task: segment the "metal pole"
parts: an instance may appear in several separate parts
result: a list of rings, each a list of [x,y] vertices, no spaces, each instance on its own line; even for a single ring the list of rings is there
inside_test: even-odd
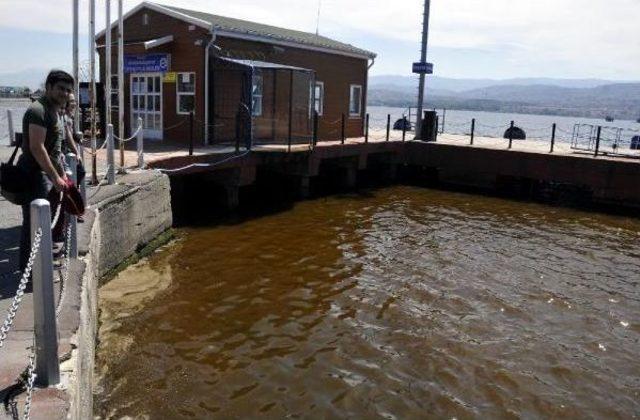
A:
[[[365,143],[368,143],[369,131],[369,122],[370,118],[368,112],[365,117],[365,125],[366,123],[365,130]]]
[[[51,214],[49,201],[42,199],[38,199],[31,202],[30,206],[31,226],[31,243],[33,243],[37,231],[41,228],[41,239],[39,251],[35,260],[32,273],[33,291],[34,326],[36,361],[35,371],[37,375],[37,383],[41,386],[47,386],[54,385],[60,382],[58,355],[58,334],[56,322],[55,296],[54,291],[51,222]]]
[[[391,117],[389,113],[387,116],[386,137],[386,141],[389,141],[390,135],[390,119]]]
[[[553,123],[552,128],[551,145],[550,149],[550,153],[553,153],[554,149],[555,140],[556,134],[556,123]]]
[[[137,145],[138,163],[138,167],[139,169],[143,169],[144,165],[144,155],[143,146],[144,142],[142,126],[142,118],[138,117],[137,123],[139,128],[137,136]]]
[[[342,116],[341,125],[341,144],[344,144],[345,142],[345,115],[343,112]]]
[[[96,93],[95,70],[95,0],[90,0],[89,7],[89,41],[88,50],[90,66],[89,73],[90,82],[89,84],[90,106],[90,131],[92,154],[92,182],[95,186],[98,182],[97,173],[97,164],[96,151],[97,147],[96,136]]]
[[[79,103],[80,99],[79,94],[79,0],[73,0],[72,12],[73,14],[73,29],[72,52],[73,70],[75,100]],[[80,129],[79,112],[79,106],[76,106],[74,113],[74,124],[73,131],[76,132]]]
[[[427,56],[428,33],[429,27],[430,0],[425,0],[424,5],[422,39],[421,62],[426,62]],[[416,138],[420,138],[421,132],[422,120],[421,122],[424,99],[425,79],[425,73],[420,73],[418,97],[417,122],[416,123]]]
[[[511,149],[512,147],[513,135],[514,121],[511,121],[510,125],[509,136],[509,144],[508,148]]]
[[[118,124],[118,135],[120,139],[125,139],[124,107],[124,37],[123,14],[123,0],[118,0],[118,32],[117,36],[118,46]],[[120,165],[123,170],[125,164],[124,160],[124,142],[121,140],[119,145],[120,151]]]
[[[78,257],[77,238],[77,217],[70,214],[68,221],[70,225],[70,238],[68,238],[69,250],[69,256],[74,259]],[[67,163],[71,171],[71,175],[70,178],[76,186],[78,179],[77,174],[78,161],[76,155],[72,153],[69,153],[66,155]]]
[[[16,141],[15,138],[15,133],[14,129],[13,122],[12,110],[8,109],[7,111],[8,127],[10,143],[10,146],[15,146]]]
[[[404,143],[406,134],[407,128],[407,124],[403,114],[403,119],[402,136],[402,140]],[[419,117],[418,118],[419,120]],[[410,126],[410,123],[409,124]]]
[[[106,138],[107,144],[107,177],[108,185],[112,185],[115,183],[114,150],[114,146],[113,125],[108,123],[107,128]]]
[[[596,143],[594,157],[597,157],[599,152],[600,141],[601,135],[601,131],[602,127],[600,126],[597,127]]]
[[[289,114],[288,137],[288,152],[292,151],[291,150],[292,136],[292,126],[293,104],[293,70],[291,70],[290,73],[290,79],[289,102]]]
[[[193,156],[194,146],[194,140],[193,125],[194,115],[193,111],[190,111],[189,116],[189,129],[190,135],[189,152],[189,156]]]
[[[475,123],[475,118],[473,118],[471,124],[470,144],[471,145],[473,145],[474,141]]]
[[[103,82],[105,101],[105,124],[111,124],[111,64],[112,40],[111,33],[112,35],[111,26],[111,0],[105,0],[106,13],[105,18],[106,23],[105,25],[106,29],[105,36],[105,79]]]

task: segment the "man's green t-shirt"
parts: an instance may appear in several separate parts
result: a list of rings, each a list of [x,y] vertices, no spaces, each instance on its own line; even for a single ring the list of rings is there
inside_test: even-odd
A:
[[[46,135],[44,145],[54,167],[62,176],[63,170],[60,163],[62,144],[64,137],[64,125],[61,118],[52,105],[44,96],[30,105],[26,111],[23,118],[23,134],[22,151],[29,162],[34,164],[39,167],[30,150],[29,125],[32,124],[46,128]]]

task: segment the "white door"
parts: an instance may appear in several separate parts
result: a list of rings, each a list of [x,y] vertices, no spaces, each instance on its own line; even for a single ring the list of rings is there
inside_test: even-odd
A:
[[[142,118],[144,137],[152,139],[162,139],[163,135],[162,122],[162,77],[161,73],[146,73],[142,74],[130,74],[131,97],[131,132],[136,131],[138,117]]]

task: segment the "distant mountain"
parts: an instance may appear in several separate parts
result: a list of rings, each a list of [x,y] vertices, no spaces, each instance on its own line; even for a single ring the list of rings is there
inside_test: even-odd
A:
[[[0,73],[0,85],[5,86],[26,86],[33,90],[39,89],[43,83],[50,69],[43,68],[39,69],[34,68],[18,72],[4,73]]]
[[[624,83],[593,79],[568,80],[560,79],[514,79],[495,81],[484,79],[450,79],[433,77],[428,79],[426,99],[429,107],[444,107],[456,109],[560,115],[601,118],[609,115],[619,119],[636,119],[640,117],[640,83]],[[369,105],[401,106],[414,106],[417,94],[417,78],[394,76],[380,76],[371,78],[368,96]],[[470,86],[475,86],[470,89],[462,89]]]

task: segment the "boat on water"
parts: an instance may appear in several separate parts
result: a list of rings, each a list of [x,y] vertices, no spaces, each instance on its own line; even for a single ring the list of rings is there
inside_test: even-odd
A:
[[[613,122],[614,120],[615,119],[611,116],[606,116],[605,119],[606,122]]]

